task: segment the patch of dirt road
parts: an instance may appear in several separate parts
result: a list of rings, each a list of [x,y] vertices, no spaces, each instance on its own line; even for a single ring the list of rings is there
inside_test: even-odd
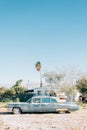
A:
[[[67,114],[61,113],[63,114],[51,113],[35,114],[27,114],[15,115],[11,113],[8,112],[6,108],[0,108],[0,120],[1,120],[3,124],[4,125],[0,127],[0,130],[87,130],[87,108],[78,110],[78,111],[70,113],[71,114]]]

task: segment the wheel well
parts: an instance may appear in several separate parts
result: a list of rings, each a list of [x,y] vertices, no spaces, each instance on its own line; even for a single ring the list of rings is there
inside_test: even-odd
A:
[[[22,114],[22,111],[20,107],[13,107],[12,111],[16,108],[20,109],[20,110]]]

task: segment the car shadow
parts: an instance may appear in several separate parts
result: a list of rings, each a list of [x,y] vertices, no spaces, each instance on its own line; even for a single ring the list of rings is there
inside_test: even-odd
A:
[[[59,112],[61,113],[55,112],[31,112],[29,113],[22,113],[25,114],[39,114],[37,115],[44,114],[65,114],[67,113]]]
[[[0,115],[5,115],[14,114],[12,112],[0,112]]]
[[[67,114],[65,113],[52,112],[29,112],[27,113],[21,113],[22,115],[31,114],[31,115],[34,114],[39,114],[37,115],[44,114],[42,115],[47,114]],[[12,112],[0,112],[0,115],[15,115],[17,114],[13,114]]]

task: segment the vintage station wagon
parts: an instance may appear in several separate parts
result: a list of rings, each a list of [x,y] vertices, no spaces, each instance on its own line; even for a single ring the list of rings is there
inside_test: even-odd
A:
[[[57,98],[58,97],[46,96],[35,96],[31,98],[25,102],[17,102],[9,103],[8,106],[8,110],[14,113],[15,114],[20,114],[26,112],[62,112],[60,111],[65,112],[69,112],[74,111],[79,109],[79,107],[76,103],[72,102],[59,102]]]

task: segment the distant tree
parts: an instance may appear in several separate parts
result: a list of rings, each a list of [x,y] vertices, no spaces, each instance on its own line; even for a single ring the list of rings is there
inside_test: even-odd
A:
[[[25,92],[23,91],[27,89],[26,88],[22,86],[22,80],[19,80],[15,82],[17,83],[10,89],[14,90],[13,89],[15,90],[15,94],[19,94],[23,92]]]
[[[6,93],[7,89],[6,87],[0,87],[0,95],[4,95]]]
[[[63,68],[63,72],[65,75],[64,80],[63,78],[63,83],[66,84],[68,84],[68,86],[75,86],[76,82],[77,81],[79,81],[77,80],[83,76],[84,75],[80,72],[79,68],[77,68],[73,66],[69,68],[65,67]]]
[[[86,95],[87,93],[87,79],[83,78],[81,79],[80,79],[76,82],[76,86],[80,93],[83,93],[81,94]]]
[[[55,72],[47,72],[43,74],[43,77],[45,81],[47,84],[47,85],[52,86],[57,86],[55,87],[59,86],[59,84],[64,77],[64,74],[59,73]]]
[[[15,89],[12,87],[8,89],[7,90],[5,94],[11,96],[11,95],[15,95],[16,93]]]
[[[57,87],[56,94],[63,92],[67,95],[68,99],[69,101],[70,99],[70,101],[75,99],[77,92],[77,88],[75,86],[75,81],[77,80],[77,76],[76,75],[78,74],[75,73],[74,75],[74,72],[72,76],[72,73],[66,74],[68,73],[60,72],[62,73],[52,72],[48,72],[44,73],[43,77],[45,81],[48,86],[55,86],[56,89]],[[67,76],[68,75],[70,76]]]
[[[65,84],[65,85],[61,87],[60,92],[64,92],[67,96],[68,100],[71,101],[75,100],[75,98],[77,94],[77,90],[76,86],[70,86],[67,84]]]

